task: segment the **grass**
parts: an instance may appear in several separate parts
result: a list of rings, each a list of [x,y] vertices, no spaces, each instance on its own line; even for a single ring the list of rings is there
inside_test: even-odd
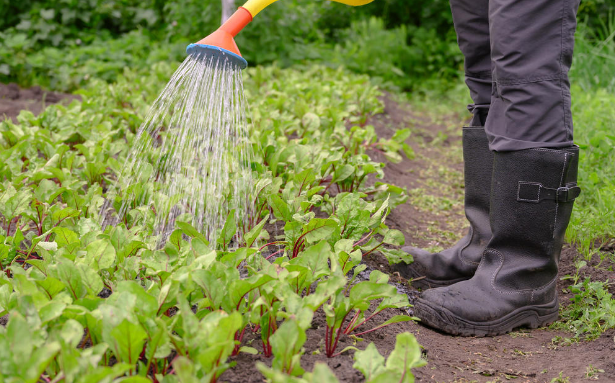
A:
[[[571,331],[577,338],[582,337],[588,340],[592,340],[597,338],[605,331],[615,327],[615,301],[612,295],[608,291],[608,281],[591,281],[588,277],[582,282],[574,285],[570,289],[574,295],[569,305],[563,308],[561,314],[562,320],[554,325],[555,328],[563,329]]]
[[[581,155],[579,171],[579,182],[583,190],[580,198],[576,201],[574,213],[567,234],[568,240],[576,245],[580,252],[589,260],[596,251],[596,246],[615,237],[615,173],[615,110],[613,106],[615,102],[615,94],[608,90],[603,88],[585,91],[579,86],[574,86],[573,91],[573,112],[575,127],[575,140],[581,148]]]

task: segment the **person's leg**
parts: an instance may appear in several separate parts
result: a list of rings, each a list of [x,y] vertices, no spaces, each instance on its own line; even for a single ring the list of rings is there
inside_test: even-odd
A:
[[[445,286],[471,278],[477,268],[483,251],[491,236],[489,224],[489,201],[493,156],[483,127],[489,110],[492,91],[489,29],[488,12],[488,0],[451,0],[450,3],[460,48],[465,58],[465,77],[473,103],[467,107],[474,114],[470,126],[463,128],[462,138],[464,162],[465,194],[465,212],[470,225],[467,235],[450,248],[434,254],[416,247],[406,247],[402,249],[412,255],[415,261],[410,265],[400,264],[394,268],[407,279],[413,279],[413,286],[424,289]]]
[[[508,332],[519,326],[539,327],[556,320],[558,315],[558,304],[556,288],[559,256],[575,199],[581,191],[577,185],[578,147],[572,145],[572,124],[570,116],[570,99],[567,75],[571,60],[578,0],[490,0],[490,14],[494,84],[494,95],[486,126],[492,149],[495,149],[491,192],[490,217],[492,235],[475,274],[471,279],[453,285],[424,292],[415,304],[415,314],[423,323],[453,334],[466,335],[496,335]]]
[[[491,46],[494,85],[491,111],[486,123],[486,129],[491,149],[497,151],[509,151],[540,147],[559,148],[571,146],[573,141],[568,73],[572,60],[577,9],[580,0],[491,0],[489,7]]]
[[[468,105],[468,110],[474,114],[469,126],[478,127],[484,126],[490,107],[492,91],[492,72],[489,17],[489,0],[450,0],[450,4],[459,47],[464,57],[465,80],[474,104]]]

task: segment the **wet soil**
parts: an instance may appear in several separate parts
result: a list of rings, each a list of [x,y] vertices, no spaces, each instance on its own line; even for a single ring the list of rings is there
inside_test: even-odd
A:
[[[12,83],[8,84],[0,84],[0,122],[7,118],[15,121],[21,110],[29,110],[36,115],[40,113],[46,105],[53,104],[61,102],[66,104],[70,103],[73,99],[81,99],[76,95],[67,94],[43,90],[43,89],[37,86],[31,88],[23,89],[16,84]]]

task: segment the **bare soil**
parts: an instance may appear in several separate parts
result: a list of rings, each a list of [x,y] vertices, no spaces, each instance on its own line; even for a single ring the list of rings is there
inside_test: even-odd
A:
[[[67,104],[74,99],[81,99],[76,95],[67,94],[43,90],[43,89],[37,86],[31,88],[23,89],[16,84],[12,83],[8,84],[0,84],[0,122],[7,118],[15,121],[21,110],[30,110],[36,115],[40,113],[46,105],[62,102]]]

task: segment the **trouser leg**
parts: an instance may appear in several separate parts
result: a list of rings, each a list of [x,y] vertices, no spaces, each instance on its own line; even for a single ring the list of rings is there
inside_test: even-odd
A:
[[[435,254],[423,249],[408,246],[401,249],[414,256],[412,265],[400,264],[395,266],[395,270],[402,276],[413,280],[413,286],[424,290],[429,288],[447,286],[471,278],[475,272],[487,243],[491,237],[489,218],[490,191],[493,157],[493,153],[489,148],[489,143],[483,127],[488,113],[492,92],[489,29],[488,18],[488,0],[450,0],[460,48],[465,57],[465,68],[466,80],[473,102],[468,108],[474,115],[469,127],[464,127],[462,136],[464,161],[465,195],[464,205],[466,216],[470,224],[468,234],[454,245]]]
[[[489,0],[489,16],[493,85],[493,92],[490,111],[485,127],[493,151],[513,151],[538,147],[559,148],[572,146],[573,130],[568,72],[571,66],[576,26],[576,14],[580,0]]]
[[[451,9],[459,46],[464,56],[465,79],[470,92],[473,104],[468,105],[468,109],[474,114],[470,126],[483,126],[491,103],[492,87],[492,73],[490,52],[489,21],[488,12],[489,0],[450,0]]]

